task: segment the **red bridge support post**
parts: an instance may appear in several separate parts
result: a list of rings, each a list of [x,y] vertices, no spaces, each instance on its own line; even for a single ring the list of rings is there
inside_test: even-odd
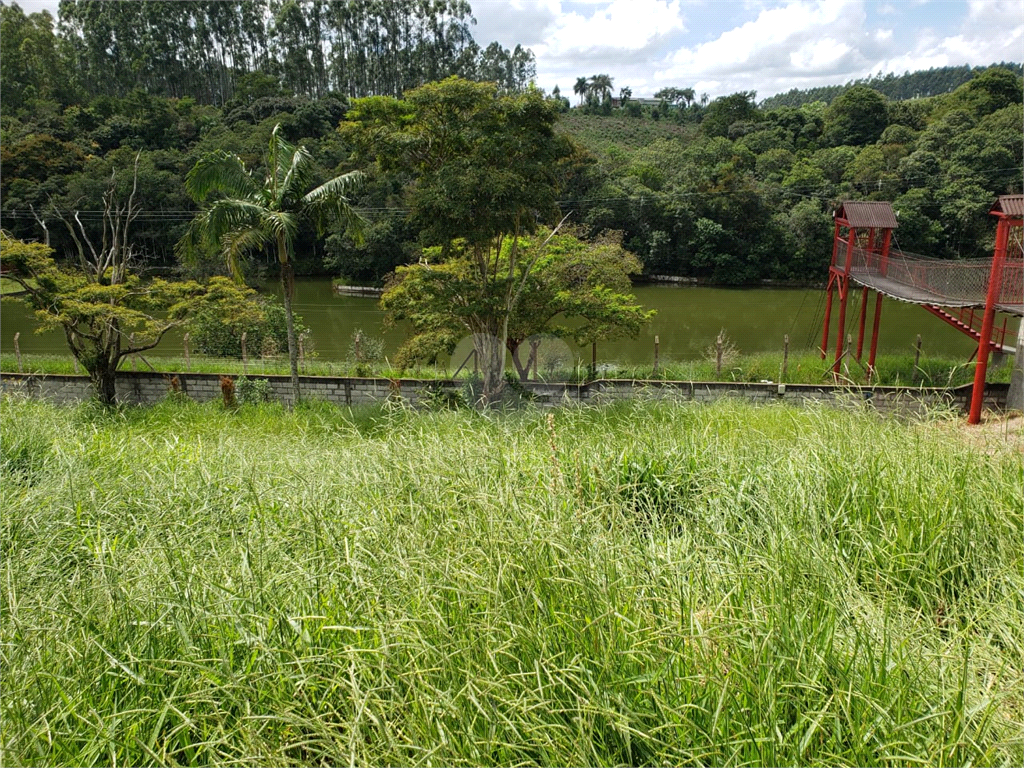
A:
[[[992,347],[991,342],[996,304],[999,298],[1003,268],[1009,236],[1010,220],[1001,216],[998,223],[995,247],[990,273],[982,326],[980,335],[971,404],[968,420],[969,424],[980,424],[983,403],[988,361]]]
[[[868,365],[869,376],[874,377],[875,362],[877,350],[880,321],[883,295],[876,292],[876,299],[872,334]]]
[[[858,338],[856,352],[856,360],[861,360],[862,356],[866,322],[866,314],[869,289],[865,286],[862,290],[862,297],[860,309]]]
[[[827,284],[827,293],[823,326],[822,341],[820,351],[822,361],[826,359],[828,347],[828,339],[833,296],[833,289],[835,280],[834,271],[838,250],[840,225],[837,219],[834,226],[833,248],[832,253]]]
[[[836,348],[834,362],[832,367],[833,373],[838,373],[845,343],[845,323],[847,303],[849,292],[849,276],[852,264],[853,255],[856,239],[856,229],[851,226],[847,243],[847,251],[845,267],[842,274],[838,279],[840,304]]]

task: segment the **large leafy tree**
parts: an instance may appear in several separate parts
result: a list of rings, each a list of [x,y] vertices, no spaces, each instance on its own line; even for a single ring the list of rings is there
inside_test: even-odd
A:
[[[293,398],[299,400],[298,349],[292,305],[294,290],[293,246],[302,221],[309,220],[322,232],[331,223],[341,223],[357,238],[361,232],[361,220],[349,203],[347,194],[361,179],[362,175],[355,171],[337,176],[312,188],[315,171],[312,157],[305,148],[293,145],[282,139],[280,124],[273,129],[265,161],[266,173],[262,179],[247,168],[237,155],[217,150],[202,157],[186,177],[186,189],[194,200],[207,206],[193,221],[179,245],[179,252],[186,257],[201,252],[220,251],[236,280],[241,281],[240,260],[246,255],[269,248],[274,251],[279,265],[285,311]]]
[[[96,254],[97,259],[88,258],[83,264],[60,265],[54,260],[52,249],[43,244],[22,242],[0,232],[0,244],[7,277],[20,285],[23,290],[17,298],[33,308],[41,331],[56,329],[63,331],[70,351],[89,374],[99,400],[106,405],[113,405],[116,397],[116,374],[122,359],[156,347],[168,331],[186,324],[199,312],[205,312],[226,323],[248,323],[260,320],[261,310],[252,300],[254,292],[237,286],[225,278],[214,278],[208,287],[192,281],[175,282],[158,279],[147,281],[131,269],[128,260],[103,258],[111,254]]]
[[[518,243],[519,257],[513,271],[522,291],[510,314],[505,344],[521,380],[526,380],[538,348],[530,343],[529,357],[523,359],[523,344],[542,333],[569,338],[580,344],[624,336],[636,336],[653,314],[634,302],[629,275],[640,272],[640,261],[622,249],[619,235],[606,234],[594,242],[585,242],[572,233],[542,229],[532,236],[523,236]],[[411,323],[413,332],[398,354],[400,364],[432,360],[442,353],[450,353],[462,337],[477,331],[476,315],[487,310],[487,297],[480,298],[472,258],[461,241],[444,253],[440,246],[425,250],[422,262],[398,268],[381,301],[391,321],[404,320]],[[506,239],[499,261],[502,269],[512,257],[513,243]]]
[[[341,130],[359,150],[375,158],[385,172],[407,174],[416,180],[409,191],[412,222],[419,229],[425,245],[440,246],[443,258],[452,257],[467,292],[465,316],[467,330],[472,331],[483,376],[484,397],[490,401],[502,392],[509,323],[523,290],[523,276],[530,273],[529,262],[540,258],[544,247],[526,255],[520,247],[520,238],[536,229],[539,222],[558,218],[556,198],[562,176],[561,165],[572,156],[572,145],[553,131],[559,108],[534,88],[518,95],[497,96],[495,86],[452,77],[408,92],[404,100],[378,97],[355,101]]]

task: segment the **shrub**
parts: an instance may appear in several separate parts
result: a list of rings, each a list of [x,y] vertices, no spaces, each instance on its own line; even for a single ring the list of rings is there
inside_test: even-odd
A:
[[[264,318],[261,322],[239,325],[227,325],[211,312],[200,312],[190,324],[190,335],[195,351],[201,354],[223,357],[241,357],[241,337],[243,332],[247,334],[246,343],[248,353],[264,356],[272,356],[283,350],[287,350],[287,332],[284,308],[276,299],[260,297]],[[299,315],[294,317],[297,336],[307,331]]]
[[[265,379],[250,379],[244,375],[235,380],[235,396],[239,404],[256,404],[268,402],[271,394],[269,382]]]

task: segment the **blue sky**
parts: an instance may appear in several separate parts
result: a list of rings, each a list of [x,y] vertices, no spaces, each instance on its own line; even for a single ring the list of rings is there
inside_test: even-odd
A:
[[[470,0],[477,23],[473,34],[482,45],[496,39],[509,48],[521,42],[537,54],[537,84],[549,91],[557,84],[570,99],[576,77],[609,73],[617,89],[628,85],[636,96],[650,96],[664,86],[689,87],[714,97],[742,90],[755,90],[760,98],[791,89],[841,83],[878,72],[913,70],[939,66],[1024,60],[1024,3],[1019,0],[776,0]],[[56,16],[57,0],[19,0],[26,12],[47,8]]]

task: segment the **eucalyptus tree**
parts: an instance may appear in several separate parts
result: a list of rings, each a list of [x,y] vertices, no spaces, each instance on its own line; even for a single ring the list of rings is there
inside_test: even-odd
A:
[[[355,171],[340,175],[312,188],[315,171],[312,156],[305,148],[293,145],[283,139],[279,125],[273,129],[265,161],[266,175],[261,179],[235,154],[219,151],[209,153],[200,159],[186,177],[186,188],[192,199],[207,206],[192,222],[178,246],[181,256],[192,257],[204,251],[220,251],[237,282],[241,282],[240,260],[248,254],[269,248],[273,250],[279,265],[286,319],[293,398],[299,400],[298,350],[292,306],[294,288],[293,247],[301,222],[308,219],[322,232],[331,223],[341,223],[357,238],[361,237],[362,220],[350,205],[347,195],[361,180],[362,173]]]

